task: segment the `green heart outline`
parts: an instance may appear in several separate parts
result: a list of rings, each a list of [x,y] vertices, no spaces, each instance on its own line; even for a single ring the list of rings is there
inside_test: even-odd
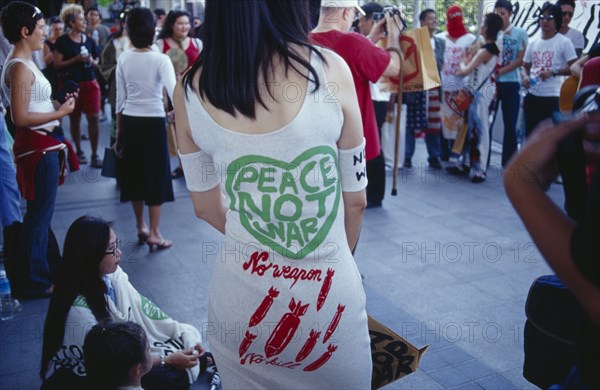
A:
[[[235,205],[240,202],[233,190],[234,179],[238,178],[238,173],[247,166],[251,164],[261,164],[273,166],[288,171],[299,167],[301,163],[319,154],[327,155],[331,157],[335,165],[336,172],[340,172],[337,163],[337,155],[334,149],[328,146],[317,146],[307,150],[299,155],[290,163],[264,156],[256,155],[249,155],[241,157],[231,162],[227,170],[227,176],[225,188],[230,198],[229,210],[236,210]],[[315,250],[326,238],[332,226],[338,211],[341,195],[341,186],[338,174],[334,179],[323,178],[323,182],[331,181],[335,181],[335,199],[331,210],[324,223],[318,230],[315,236],[300,249],[297,253],[285,248],[270,238],[263,235],[258,232],[251,226],[246,210],[238,210],[240,215],[240,220],[242,224],[249,233],[262,244],[270,248],[284,257],[298,260],[302,259]]]

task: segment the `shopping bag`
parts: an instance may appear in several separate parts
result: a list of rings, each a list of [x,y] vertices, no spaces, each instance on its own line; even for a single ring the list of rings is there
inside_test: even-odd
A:
[[[371,353],[373,366],[372,379],[372,389],[378,389],[416,371],[422,357],[429,346],[427,345],[419,349],[393,331],[368,315],[368,325],[371,342]]]
[[[114,150],[110,147],[105,147],[105,151],[103,161],[101,173],[102,176],[112,178],[117,178],[117,168],[118,158]]]
[[[434,53],[431,45],[429,32],[427,27],[421,27],[403,32],[400,37],[400,44],[404,59],[404,63],[403,92],[423,91],[439,87],[441,83]],[[382,80],[382,90],[396,93],[398,90],[399,79],[392,77],[384,77]]]
[[[172,158],[178,155],[177,150],[177,144],[175,136],[175,125],[173,122],[169,122],[167,129],[167,137],[169,154]]]

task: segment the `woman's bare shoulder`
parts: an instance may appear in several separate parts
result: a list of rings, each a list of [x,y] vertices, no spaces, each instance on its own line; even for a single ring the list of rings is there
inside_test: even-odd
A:
[[[349,67],[343,58],[334,52],[328,49],[320,48],[320,51],[323,56],[325,60],[325,64],[324,69],[325,75],[328,82],[334,82],[342,84],[346,84],[348,81],[352,81],[352,75]]]

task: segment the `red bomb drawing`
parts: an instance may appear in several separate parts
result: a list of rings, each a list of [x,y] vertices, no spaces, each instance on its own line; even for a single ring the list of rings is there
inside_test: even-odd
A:
[[[271,334],[265,346],[265,354],[267,358],[280,354],[287,346],[299,327],[300,321],[300,317],[306,314],[309,304],[302,306],[301,301],[295,302],[293,297],[289,305],[290,312],[284,314]]]

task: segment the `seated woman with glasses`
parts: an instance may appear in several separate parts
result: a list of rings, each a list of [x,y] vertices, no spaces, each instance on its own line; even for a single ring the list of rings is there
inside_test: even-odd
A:
[[[120,241],[108,222],[98,218],[83,215],[70,226],[65,239],[63,259],[54,292],[51,299],[45,323],[41,367],[40,374],[47,387],[69,384],[78,388],[85,385],[86,368],[83,357],[83,345],[87,331],[99,322],[108,319],[114,321],[134,321],[146,331],[153,354],[151,371],[142,378],[142,388],[147,389],[187,389],[198,377],[201,365],[205,366],[207,358],[201,344],[200,332],[193,326],[175,321],[135,289],[130,283],[127,275],[119,266],[121,259]]]

